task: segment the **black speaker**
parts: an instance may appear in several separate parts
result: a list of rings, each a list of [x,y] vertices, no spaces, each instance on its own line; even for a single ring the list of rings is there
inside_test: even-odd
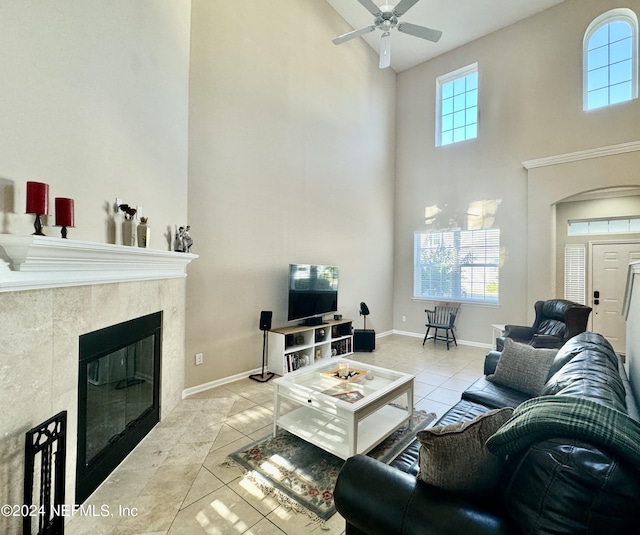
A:
[[[367,329],[354,329],[354,351],[368,351],[370,352],[375,350],[375,331]]]
[[[265,330],[263,331],[269,330],[271,329],[272,319],[272,311],[261,311],[260,318],[260,322],[259,326],[260,330]]]
[[[360,315],[366,316],[370,314],[369,310],[367,306],[364,302],[361,302],[360,305]]]

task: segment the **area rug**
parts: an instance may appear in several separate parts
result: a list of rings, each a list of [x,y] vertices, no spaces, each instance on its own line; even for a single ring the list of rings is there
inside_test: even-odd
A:
[[[338,474],[345,461],[281,429],[275,439],[271,434],[230,454],[231,465],[236,463],[245,469],[249,478],[266,494],[270,494],[276,497],[280,503],[296,511],[308,514],[313,520],[323,523],[336,512],[333,497],[333,492]],[[412,430],[408,430],[407,426],[400,428],[372,450],[368,455],[388,464],[415,438],[416,432],[427,427],[435,418],[435,414],[422,411],[414,411]]]

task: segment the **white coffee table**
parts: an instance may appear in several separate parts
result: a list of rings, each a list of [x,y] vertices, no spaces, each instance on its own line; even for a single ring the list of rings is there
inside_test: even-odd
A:
[[[407,422],[411,425],[413,413],[413,376],[387,369],[351,360],[331,358],[274,380],[274,413],[273,436],[277,434],[278,428],[284,429],[317,446],[343,459],[359,453],[366,453]],[[348,382],[329,375],[338,366],[340,362],[349,364],[350,370],[362,371]],[[280,414],[282,400],[287,400],[296,404],[297,408],[285,414]],[[406,403],[392,403],[402,396],[406,396]],[[370,372],[371,379],[366,378],[366,372]]]

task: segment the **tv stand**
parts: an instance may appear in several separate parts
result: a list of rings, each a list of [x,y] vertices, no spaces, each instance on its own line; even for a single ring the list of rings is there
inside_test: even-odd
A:
[[[279,375],[284,375],[302,367],[317,363],[322,359],[327,361],[333,357],[343,357],[353,353],[352,320],[345,319],[341,320],[331,320],[315,325],[298,325],[271,329],[268,333],[268,354],[269,370]]]

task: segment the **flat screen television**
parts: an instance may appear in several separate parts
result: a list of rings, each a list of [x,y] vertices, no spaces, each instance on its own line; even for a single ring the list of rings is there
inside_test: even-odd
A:
[[[290,264],[289,269],[288,292],[288,321],[303,320],[304,324],[311,325],[322,324],[322,315],[337,312],[338,290],[338,268],[334,266],[306,264]]]

